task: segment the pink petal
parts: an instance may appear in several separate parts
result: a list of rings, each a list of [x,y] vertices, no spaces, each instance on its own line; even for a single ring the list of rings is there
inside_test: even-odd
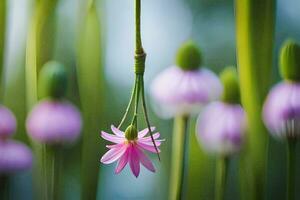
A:
[[[129,157],[130,157],[129,160],[130,167],[132,172],[135,176],[136,177],[138,177],[140,172],[139,156],[137,152],[136,151],[134,146],[131,146]]]
[[[140,146],[138,147],[142,147],[141,148],[154,153],[157,153],[154,146],[153,145],[149,145],[142,143],[138,141],[137,144]],[[160,152],[160,149],[158,149],[158,152]]]
[[[152,141],[152,140],[148,141],[139,141],[140,143],[151,146],[154,146],[153,142]],[[165,141],[163,140],[155,140],[155,143],[157,147],[160,146],[162,141]]]
[[[114,134],[120,137],[125,137],[125,136],[124,132],[121,131],[113,125],[111,125],[111,129]]]
[[[146,128],[141,131],[139,131],[138,136],[138,138],[142,138],[146,135],[148,135],[146,134],[150,131],[148,130],[150,129]],[[152,133],[155,129],[155,127],[151,127],[151,131]]]
[[[155,169],[151,161],[142,151],[138,146],[136,149],[136,151],[138,154],[140,161],[142,164],[144,166],[149,170],[153,172],[155,172]]]
[[[114,143],[120,143],[124,142],[125,139],[120,137],[109,134],[103,131],[101,131],[101,137],[104,138],[104,139]]]
[[[105,164],[109,164],[116,161],[117,160],[123,155],[127,148],[127,145],[123,145],[122,147],[116,148],[111,149],[103,155],[100,161]]]
[[[147,137],[137,139],[140,141],[148,141],[146,140],[152,141],[151,136],[149,136]],[[160,137],[160,133],[157,133],[153,134],[153,139],[158,139]]]
[[[115,148],[116,148],[120,147],[124,145],[124,143],[118,143],[120,144],[106,145],[106,147],[110,149]]]
[[[131,149],[127,148],[126,152],[122,155],[115,170],[116,175],[117,174],[121,172],[124,168],[128,162],[129,158],[129,150]]]

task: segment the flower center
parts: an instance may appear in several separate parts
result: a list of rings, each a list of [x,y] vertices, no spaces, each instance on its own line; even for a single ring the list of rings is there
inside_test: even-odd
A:
[[[128,141],[136,140],[138,135],[138,132],[135,126],[131,125],[130,126],[129,125],[125,131],[125,136]]]

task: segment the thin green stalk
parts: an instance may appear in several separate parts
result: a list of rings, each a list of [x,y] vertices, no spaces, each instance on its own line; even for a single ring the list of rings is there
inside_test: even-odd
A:
[[[144,87],[144,82],[143,77],[140,78],[142,79],[141,82],[142,104],[143,109],[146,122],[148,130],[149,130],[150,135],[152,142],[154,145],[155,149],[157,153],[158,158],[160,161],[160,157],[159,152],[157,146],[153,137],[153,134],[151,128],[150,121],[148,115],[146,104],[145,94]]]
[[[171,167],[169,189],[169,200],[175,200],[184,199],[184,185],[185,187],[184,181],[185,177],[184,176],[187,169],[186,163],[185,163],[187,159],[186,160],[187,153],[185,153],[187,148],[188,149],[187,145],[189,140],[188,141],[187,136],[189,133],[187,132],[188,122],[188,117],[182,116],[180,116],[175,118],[174,125],[174,133],[172,139],[172,148]]]
[[[0,199],[7,200],[9,199],[9,179],[8,175],[0,174]]]
[[[225,198],[226,184],[227,178],[228,158],[224,156],[221,156],[217,161],[216,171],[216,175],[215,192],[215,199],[218,200],[224,200]]]
[[[144,53],[143,50],[141,38],[141,29],[140,31],[141,23],[141,0],[135,0],[135,32],[136,36],[135,45],[135,53],[138,54],[142,54]]]
[[[270,84],[272,68],[273,46],[275,23],[275,10],[276,0],[267,0],[263,1],[257,0],[235,0],[236,22],[237,52],[237,59],[241,92],[241,101],[246,111],[249,125],[249,131],[247,135],[247,141],[245,149],[241,156],[241,174],[240,178],[242,199],[260,200],[265,198],[266,173],[267,159],[268,133],[262,121],[261,116],[262,106]]]
[[[140,95],[141,81],[141,79],[139,75],[136,75],[136,88],[135,103],[134,114],[132,124],[136,126],[137,129],[138,127],[138,121],[137,123],[138,111],[139,99]]]
[[[0,99],[3,100],[2,97],[3,99],[4,80],[3,76],[4,62],[5,44],[6,30],[6,0],[1,0],[0,5]]]
[[[43,160],[44,176],[43,180],[44,184],[43,199],[48,200],[58,200],[62,198],[61,194],[62,182],[61,165],[62,167],[62,151],[61,147],[57,146],[55,146],[43,145]]]
[[[287,178],[286,199],[289,200],[294,200],[295,198],[295,177],[296,159],[296,141],[294,140],[289,140],[287,143]]]
[[[118,124],[118,128],[119,130],[125,121],[127,117],[132,104],[134,99],[136,95],[137,80],[135,80],[133,90],[132,90],[130,99],[125,112],[124,116],[123,116],[121,121],[119,125]],[[137,79],[136,77],[135,79]]]

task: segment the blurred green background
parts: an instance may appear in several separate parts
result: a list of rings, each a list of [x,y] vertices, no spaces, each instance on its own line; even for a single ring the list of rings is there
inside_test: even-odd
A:
[[[156,74],[165,68],[173,64],[175,52],[181,43],[190,38],[194,39],[199,45],[203,52],[204,58],[204,65],[218,73],[225,65],[236,65],[235,37],[234,0],[142,0],[142,39],[147,56],[145,80],[147,88]],[[105,87],[102,92],[105,102],[97,102],[93,101],[95,105],[88,105],[96,108],[104,106],[104,111],[100,114],[99,131],[91,134],[99,135],[100,129],[109,130],[110,124],[117,124],[120,120],[129,99],[130,91],[133,82],[134,20],[133,1],[125,0],[97,0],[97,9],[100,25],[102,55],[98,55],[103,65],[103,74],[99,74],[99,78],[104,77]],[[34,0],[7,0],[7,20],[5,58],[5,87],[4,104],[13,110],[18,119],[18,131],[15,138],[28,142],[24,126],[26,115],[25,88],[25,57],[26,41],[30,18],[33,12]],[[133,176],[127,167],[120,175],[114,175],[114,165],[100,165],[99,158],[103,153],[104,148],[99,148],[99,157],[97,161],[100,169],[98,191],[98,199],[163,199],[167,199],[169,171],[172,120],[160,120],[151,112],[152,123],[157,127],[166,141],[162,147],[162,161],[158,162],[154,154],[152,158],[157,169],[155,174],[143,169],[138,180]],[[80,107],[83,100],[79,98],[79,88],[76,74],[78,70],[77,58],[80,46],[78,42],[80,19],[84,11],[83,0],[59,0],[53,18],[55,27],[51,33],[47,33],[50,43],[55,46],[51,57],[61,62],[69,69],[69,86],[68,98]],[[194,122],[190,125],[191,135],[191,146],[190,165],[188,181],[188,199],[213,199],[215,163],[214,158],[203,154],[194,137]],[[300,0],[277,0],[277,15],[276,36],[273,77],[274,83],[279,80],[277,65],[278,55],[278,49],[284,40],[290,37],[300,42]],[[285,145],[271,138],[269,146],[268,180],[267,187],[267,200],[285,199]],[[66,199],[76,200],[80,198],[80,149],[82,141],[66,150],[64,174],[65,178],[64,189]],[[13,176],[12,199],[32,199],[32,172],[24,172]],[[229,181],[225,199],[239,199],[238,176],[238,155],[230,163]],[[298,155],[297,162],[296,185],[300,185],[300,160]],[[95,47],[85,48],[86,54],[93,53]],[[97,142],[101,147],[106,143],[99,136]],[[83,125],[86,130],[89,126],[89,120]],[[300,190],[296,197],[300,200]],[[93,92],[94,87],[87,88]]]

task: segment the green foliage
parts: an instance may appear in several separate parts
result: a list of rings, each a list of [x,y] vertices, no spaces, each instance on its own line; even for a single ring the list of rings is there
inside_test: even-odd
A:
[[[291,40],[287,40],[283,45],[281,49],[280,56],[280,68],[281,76],[285,79],[295,81],[300,81],[300,46],[295,41]]]
[[[189,40],[181,45],[182,46],[178,49],[176,57],[176,64],[184,70],[195,70],[197,69],[201,66],[202,62],[201,52],[197,46],[193,41]]]
[[[235,4],[236,18],[237,55],[241,92],[241,101],[247,113],[249,132],[246,139],[245,150],[242,154],[241,159],[241,175],[240,179],[242,199],[253,199],[257,200],[264,199],[265,186],[266,182],[266,174],[268,135],[267,131],[264,126],[261,116],[262,106],[270,84],[272,67],[273,47],[275,20],[275,10],[276,0],[270,0],[262,1],[258,0],[236,0]]]
[[[101,154],[104,150],[104,145],[101,145],[99,136],[99,132],[104,125],[106,124],[103,116],[104,110],[104,94],[105,92],[102,59],[101,26],[95,6],[95,4],[91,3],[84,15],[83,21],[80,27],[79,43],[78,50],[78,57],[77,74],[80,99],[84,123],[84,127],[82,143],[81,177],[82,189],[81,187],[82,199],[89,200],[96,199],[99,167],[99,159]]]

